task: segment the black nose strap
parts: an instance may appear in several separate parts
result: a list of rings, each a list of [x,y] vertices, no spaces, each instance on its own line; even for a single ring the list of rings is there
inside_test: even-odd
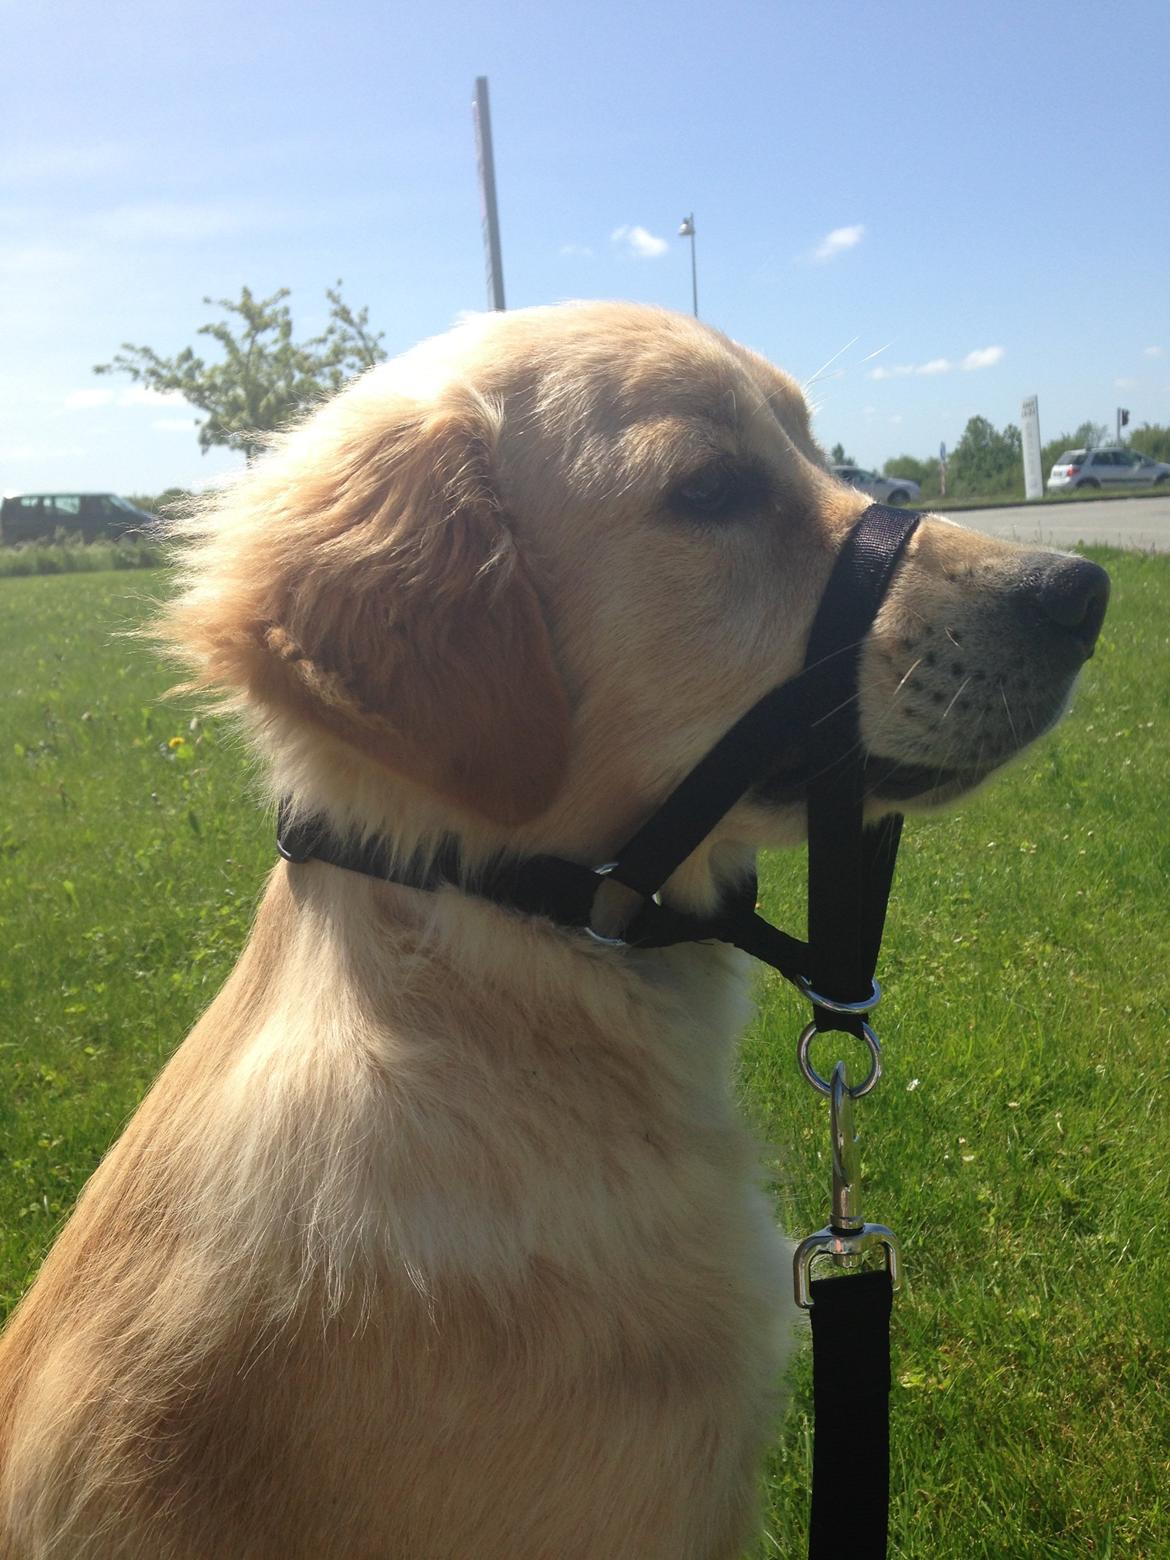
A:
[[[612,876],[644,896],[654,894],[746,792],[768,777],[795,734],[809,740],[810,773],[819,777],[825,769],[859,748],[858,681],[862,643],[878,612],[895,569],[920,519],[920,514],[874,504],[866,510],[845,539],[814,617],[802,672],[763,697],[733,725],[614,859]]]

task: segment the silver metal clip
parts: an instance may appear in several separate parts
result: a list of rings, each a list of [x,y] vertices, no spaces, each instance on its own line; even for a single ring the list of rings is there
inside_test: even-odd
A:
[[[864,1222],[860,1210],[860,1149],[853,1123],[853,1092],[847,1084],[844,1061],[837,1061],[829,1086],[832,1163],[832,1207],[830,1224],[801,1241],[794,1254],[794,1283],[796,1303],[804,1309],[812,1308],[811,1271],[813,1260],[824,1255],[843,1270],[857,1267],[866,1253],[875,1247],[884,1247],[887,1268],[895,1291],[900,1287],[900,1252],[898,1240],[886,1226]]]

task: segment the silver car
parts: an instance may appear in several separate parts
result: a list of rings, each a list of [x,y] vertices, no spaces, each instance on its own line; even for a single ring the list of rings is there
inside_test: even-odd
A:
[[[1170,482],[1170,464],[1157,462],[1130,449],[1121,447],[1065,450],[1053,466],[1046,485],[1050,491],[1111,486],[1163,485]]]
[[[868,494],[881,502],[893,505],[901,505],[919,501],[921,489],[918,482],[902,477],[893,478],[882,476],[854,466],[834,465],[830,469],[838,479]]]

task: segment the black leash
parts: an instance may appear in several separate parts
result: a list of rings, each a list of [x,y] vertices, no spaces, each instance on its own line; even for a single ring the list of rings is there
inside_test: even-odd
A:
[[[281,808],[277,847],[290,863],[313,859],[427,892],[450,885],[521,914],[540,916],[618,948],[660,948],[693,941],[725,940],[781,972],[812,1002],[814,1012],[797,1045],[801,1069],[809,1083],[830,1097],[833,1150],[833,1215],[829,1226],[802,1242],[795,1255],[797,1301],[812,1310],[817,1424],[809,1560],[880,1560],[886,1553],[888,1466],[889,1314],[898,1274],[898,1248],[889,1229],[863,1223],[856,1203],[858,1160],[851,1102],[872,1090],[880,1075],[880,1045],[866,1018],[880,996],[874,977],[901,828],[900,815],[864,826],[865,760],[859,721],[859,672],[863,643],[920,516],[872,504],[845,539],[816,614],[802,672],[763,697],[734,724],[608,864],[596,868],[550,856],[498,858],[472,873],[463,868],[455,840],[424,861],[399,861],[381,843],[338,839],[321,819],[300,819]],[[755,879],[740,886],[712,916],[698,916],[664,905],[655,897],[679,866],[751,787],[777,782],[776,767],[796,732],[807,744],[801,772],[782,776],[786,790],[799,783],[808,799],[808,941],[790,936],[755,913]],[[870,1070],[864,1081],[850,1086],[839,1062],[830,1082],[816,1073],[809,1059],[813,1038],[834,1029],[861,1037],[870,1051]],[[822,1255],[841,1268],[855,1267],[872,1248],[885,1252],[885,1271],[812,1281],[811,1264]]]
[[[809,1546],[809,1560],[879,1560],[886,1555],[888,1538],[890,1353],[889,1330],[893,1291],[889,1273],[874,1270],[842,1279],[826,1278],[812,1282],[813,1396],[815,1427]]]

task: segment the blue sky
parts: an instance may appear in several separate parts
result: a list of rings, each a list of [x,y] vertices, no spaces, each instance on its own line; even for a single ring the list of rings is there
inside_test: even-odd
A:
[[[818,435],[866,464],[954,444],[971,414],[1017,422],[1021,397],[1038,393],[1044,439],[1128,405],[1135,421],[1170,422],[1169,8],[1163,0],[1133,0],[1125,7],[927,0],[593,4],[445,0],[265,5],[0,0],[6,60],[0,94],[0,491],[70,487],[140,493],[202,481],[235,464],[228,453],[199,454],[188,407],[152,403],[130,384],[92,375],[127,340],[170,353],[195,340],[205,297],[290,287],[298,330],[308,335],[325,321],[324,289],[339,278],[397,352],[486,300],[470,104],[475,76],[490,76],[508,306],[608,295],[690,309],[690,254],[677,225],[696,212],[701,315],[807,381],[840,352],[812,389]]]

